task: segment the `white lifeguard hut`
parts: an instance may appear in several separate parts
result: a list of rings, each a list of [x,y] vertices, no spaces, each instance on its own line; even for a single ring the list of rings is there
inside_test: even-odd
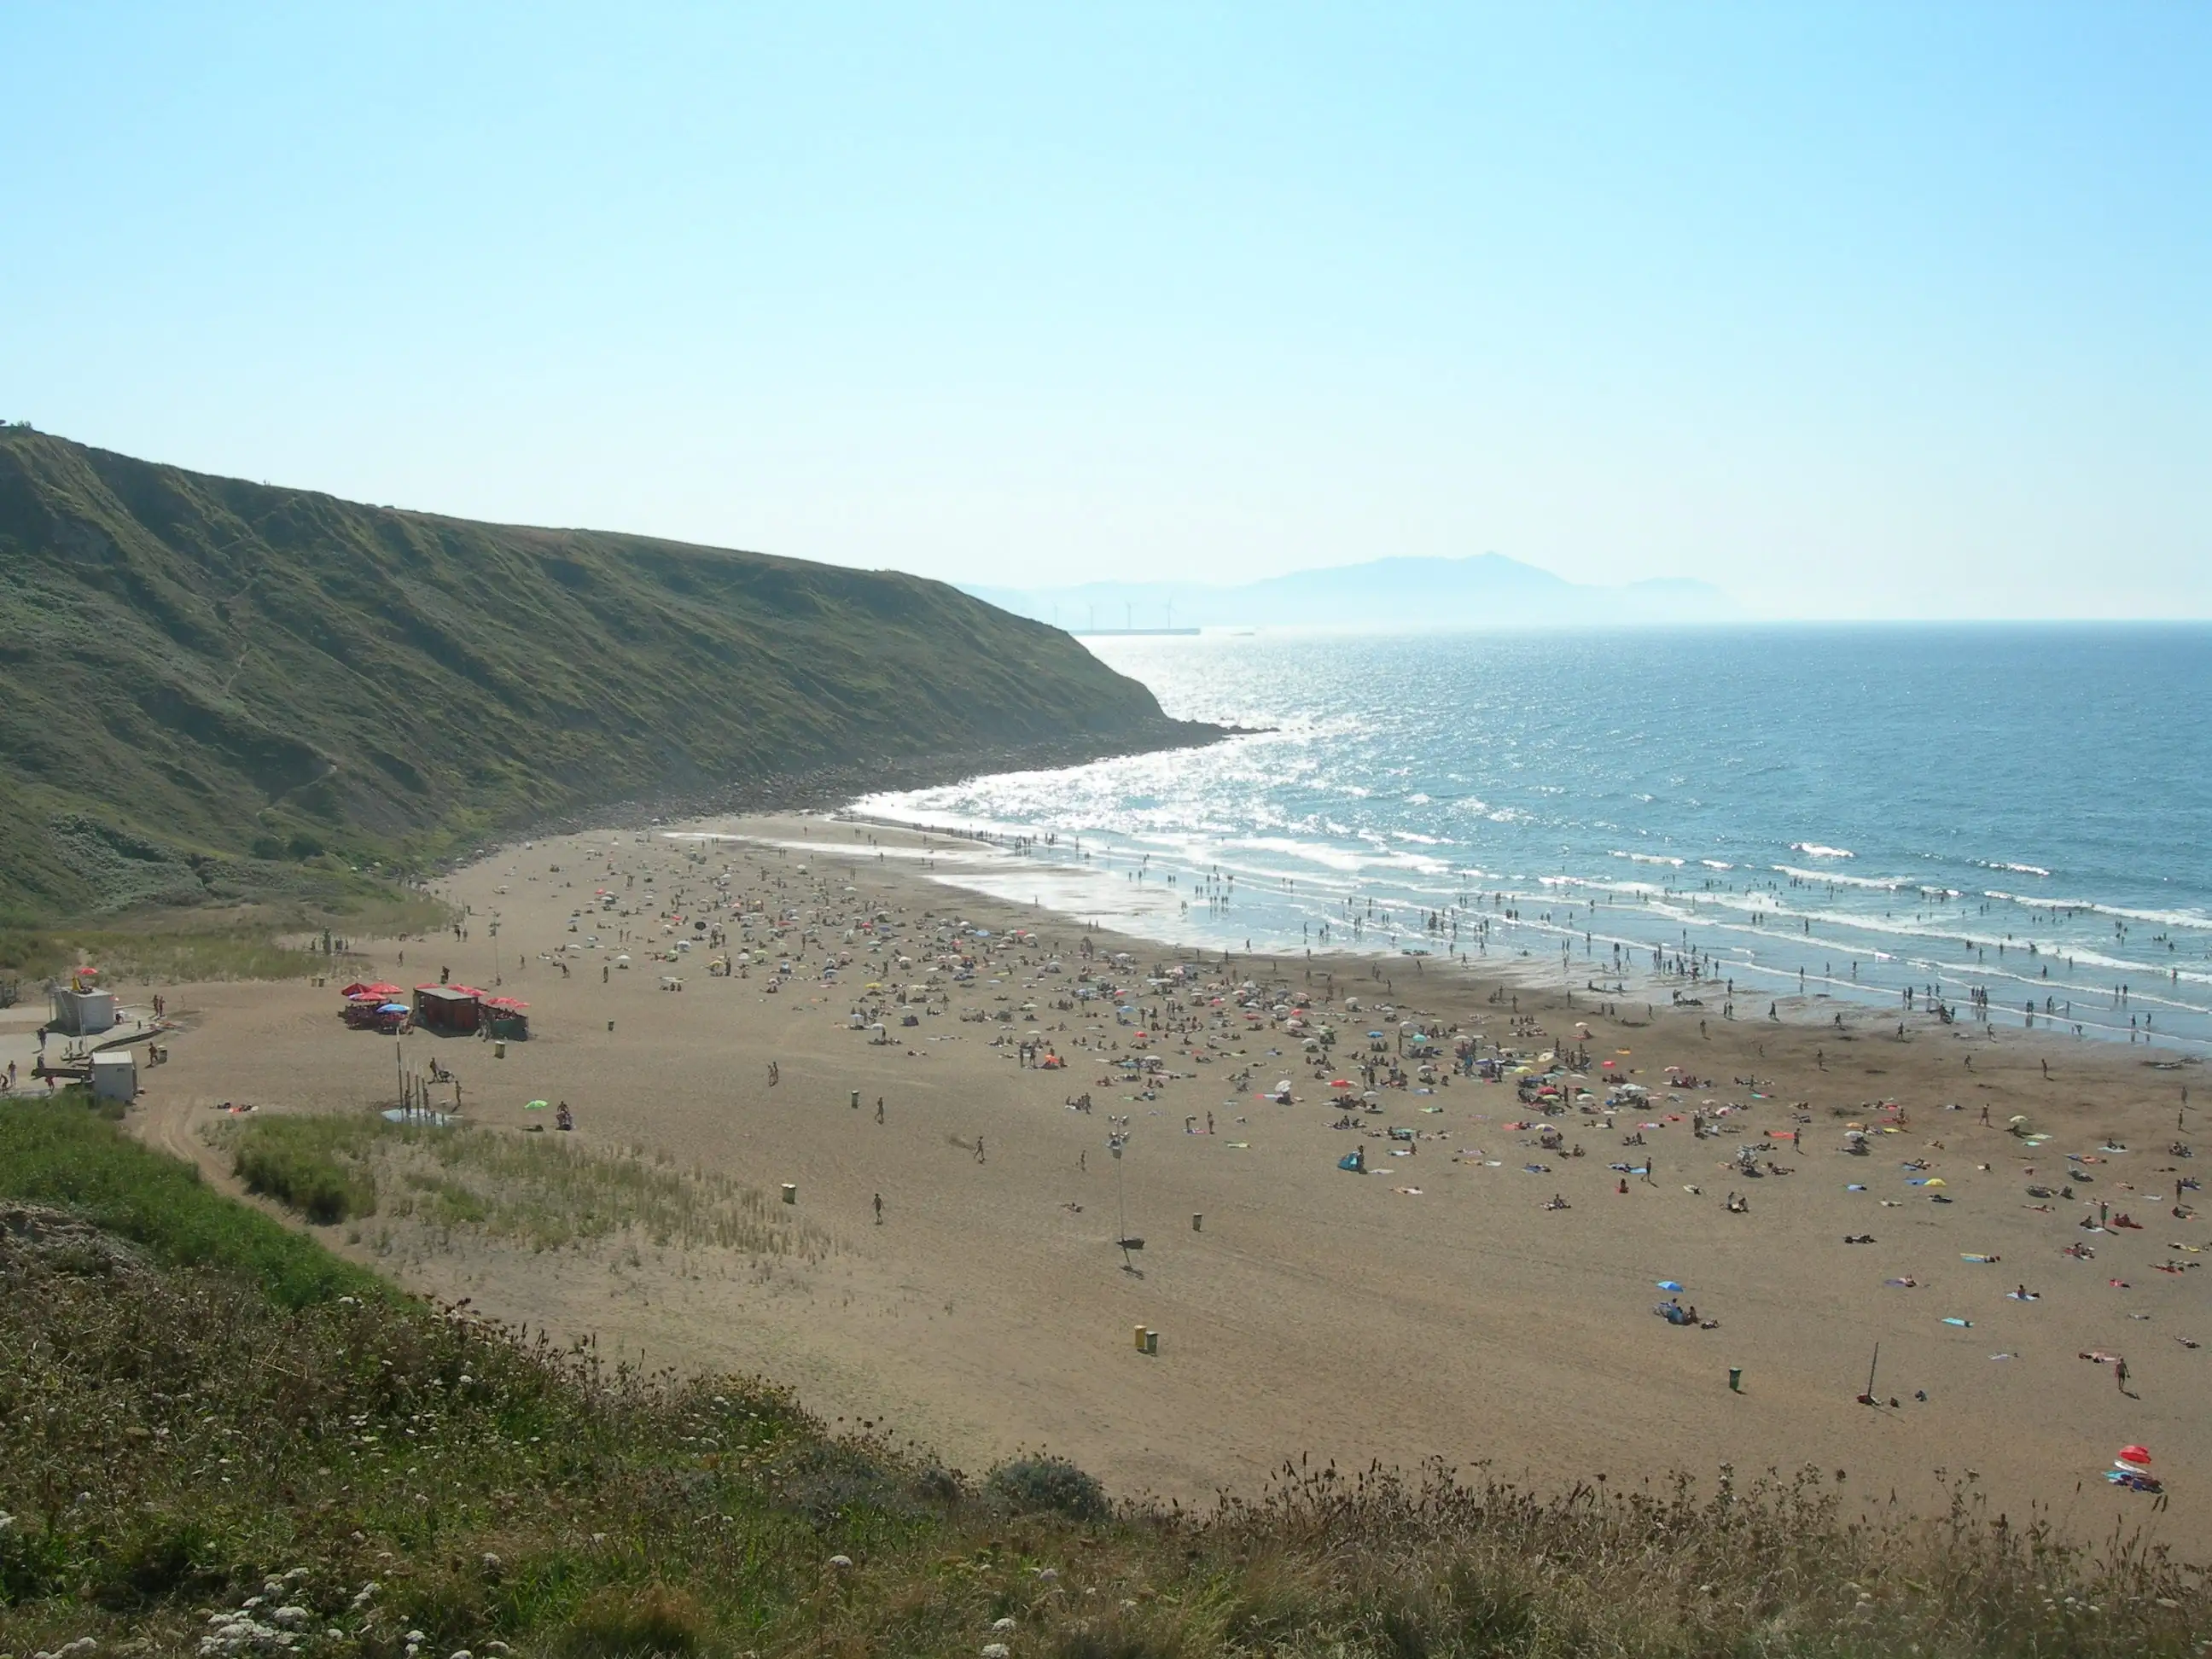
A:
[[[80,1036],[94,1035],[112,1030],[118,1021],[118,1004],[115,994],[97,986],[95,969],[80,969],[73,972],[67,982],[49,993],[52,1029],[67,1035]]]
[[[127,1103],[136,1098],[137,1088],[137,1063],[133,1053],[128,1047],[97,1052],[91,1056],[90,1074],[92,1092],[96,1098],[112,1099]]]

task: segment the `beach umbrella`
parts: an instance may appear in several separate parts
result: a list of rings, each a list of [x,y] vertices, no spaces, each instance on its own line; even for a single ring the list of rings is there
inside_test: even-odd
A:
[[[2154,1461],[2147,1448],[2136,1444],[2123,1447],[2117,1455],[2119,1460],[2134,1464],[2146,1465]]]
[[[539,1110],[545,1109],[549,1103],[542,1098],[526,1103],[525,1109],[529,1110]]]
[[[1683,1285],[1676,1281],[1668,1279],[1656,1282],[1658,1289],[1673,1293],[1680,1293],[1686,1289]]]
[[[1353,1086],[1351,1081],[1346,1079],[1338,1079],[1332,1080],[1329,1085],[1332,1089],[1348,1090]]]

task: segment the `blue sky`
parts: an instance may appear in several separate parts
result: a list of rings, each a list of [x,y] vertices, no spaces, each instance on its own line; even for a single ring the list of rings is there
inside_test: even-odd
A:
[[[1351,6],[10,6],[0,10],[9,179],[0,221],[0,416],[177,464],[477,517],[621,528],[981,582],[1255,575],[1392,554],[1510,553],[1584,581],[1697,574],[1774,615],[2212,616],[2212,6],[2004,3]]]

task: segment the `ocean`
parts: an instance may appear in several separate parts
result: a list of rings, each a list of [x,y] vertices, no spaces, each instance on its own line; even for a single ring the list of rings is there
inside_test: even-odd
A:
[[[1274,634],[1091,641],[1100,658],[1150,686],[1170,714],[1267,730],[1209,748],[994,776],[854,802],[858,812],[999,838],[1021,859],[951,863],[939,873],[1181,945],[1273,955],[1461,956],[1528,981],[1652,1000],[1688,997],[1739,1018],[1827,1017],[1824,998],[1976,1018],[2202,1052],[2212,1031],[2212,627],[2198,626],[1784,626],[1699,630],[1374,635]]]

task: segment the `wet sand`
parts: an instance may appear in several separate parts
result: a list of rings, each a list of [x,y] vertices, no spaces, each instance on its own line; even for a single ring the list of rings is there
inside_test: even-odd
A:
[[[1050,1446],[1129,1491],[1194,1498],[1258,1485],[1288,1459],[1480,1464],[1548,1486],[1818,1465],[1865,1501],[1937,1510],[1962,1483],[2020,1522],[2036,1506],[2082,1538],[2140,1523],[2197,1559],[2212,1553],[2212,1435],[2205,1405],[2212,1327],[2197,1263],[2212,1255],[2212,1214],[2174,1216],[2174,1181],[2205,1163],[2168,1150],[2195,1139],[2203,1068],[2161,1052],[1915,1021],[1824,1003],[1780,1025],[1627,1003],[1618,1018],[1474,971],[1397,958],[1207,960],[1167,988],[1141,972],[1191,957],[1022,903],[1012,860],[878,827],[787,817],[695,826],[738,841],[603,832],[507,848],[441,885],[470,915],[467,937],[372,944],[374,969],[406,985],[452,975],[529,1000],[534,1036],[500,1060],[474,1038],[407,1037],[404,1061],[457,1073],[470,1119],[519,1132],[532,1098],[567,1100],[586,1145],[639,1145],[774,1191],[786,1181],[836,1248],[819,1267],[728,1261],[637,1249],[537,1254],[467,1237],[375,1257],[376,1221],[348,1249],[423,1289],[659,1364],[759,1370],[793,1384],[824,1415],[884,1421],[974,1470],[1019,1447]],[[226,1099],[280,1111],[356,1109],[394,1100],[393,1042],[342,1027],[331,989],[240,983],[176,988],[168,1002],[186,1023],[132,1117],[143,1133],[222,1171],[201,1131]],[[1328,1082],[1415,1018],[1530,1056],[1571,1044],[1582,1020],[1595,1095],[1608,1074],[1650,1087],[1649,1106],[1540,1120],[1505,1081],[1378,1090],[1382,1109],[1342,1130]],[[752,930],[771,962],[710,977],[703,944],[675,964],[647,957],[725,905],[733,895],[817,930],[816,942]],[[1086,969],[1144,1011],[1182,1002],[1202,1029],[1145,1044],[1173,1074],[1147,1099],[1109,1062],[1137,1048],[1108,1000],[1061,1009]],[[881,1044],[849,1021],[868,984],[920,984],[950,941],[977,953],[977,974],[907,1029],[892,1005]],[[1318,1078],[1261,997],[1260,1030],[1236,1006],[1243,982],[1322,1001],[1334,973],[1336,1063]],[[2100,1474],[2132,1441],[2153,1449],[2170,1504],[2110,1488]],[[1037,1030],[1071,1066],[1028,1069],[996,1040]],[[1677,1328],[1652,1314],[1665,1279],[1717,1328]],[[928,880],[926,857],[960,858],[994,897]],[[890,915],[896,949],[873,958],[858,921]],[[1790,1172],[1745,1178],[1729,1166],[1744,1144]],[[2100,1200],[2142,1230],[2085,1231]],[[1727,1107],[1721,1134],[1693,1139],[1691,1114]],[[1557,1122],[1574,1158],[1537,1147],[1540,1121]],[[1107,1149],[1114,1115],[1133,1131],[1118,1167]],[[2051,1139],[2033,1146],[2003,1127],[2016,1114]],[[1856,1403],[1878,1342],[1877,1406]],[[1849,1123],[1873,1132],[1868,1157],[1844,1152]],[[1669,1095],[1669,1064],[1709,1081]],[[764,990],[781,955],[797,966],[780,993]],[[1137,1324],[1159,1331],[1156,1357],[1136,1351]],[[823,949],[854,962],[824,984]],[[638,915],[593,910],[601,887]],[[1094,915],[1146,900],[1103,893]],[[1370,1173],[1337,1169],[1358,1145]],[[1289,1078],[1294,1104],[1261,1093]]]

